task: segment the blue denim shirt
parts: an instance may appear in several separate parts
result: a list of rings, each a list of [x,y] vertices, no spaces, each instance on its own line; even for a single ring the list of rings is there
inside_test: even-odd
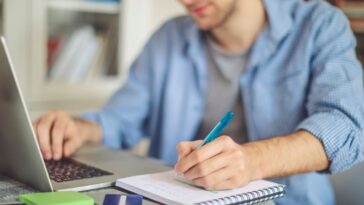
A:
[[[354,51],[356,43],[347,20],[341,12],[323,1],[279,0],[264,0],[269,21],[251,48],[251,55],[246,68],[241,77],[240,83],[247,127],[248,137],[251,141],[288,134],[300,129],[309,131],[321,141],[331,164],[327,171],[302,174],[273,180],[287,185],[286,197],[275,202],[279,204],[334,204],[333,194],[326,174],[345,170],[362,159],[361,148],[364,119],[364,107],[362,70]],[[85,118],[98,122],[102,126],[105,145],[115,148],[129,148],[138,143],[143,136],[149,136],[151,141],[149,156],[158,158],[169,164],[175,164],[177,157],[176,146],[179,141],[194,140],[203,115],[207,90],[207,66],[203,40],[204,32],[200,31],[190,17],[179,17],[168,22],[153,35],[131,68],[129,78],[125,86],[121,87],[99,112],[85,114]]]

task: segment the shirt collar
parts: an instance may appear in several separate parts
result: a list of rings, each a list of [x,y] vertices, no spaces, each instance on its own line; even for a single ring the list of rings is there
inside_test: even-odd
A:
[[[250,59],[247,68],[256,65],[266,59],[274,53],[279,43],[290,31],[293,25],[293,18],[292,13],[294,5],[299,0],[263,0],[264,3],[268,21],[266,26],[258,37],[251,49]],[[207,73],[206,55],[204,48],[204,32],[198,29],[198,28],[190,16],[184,23],[183,30],[186,42],[185,53],[193,62],[196,69],[197,75],[200,80],[200,87],[203,91],[206,89],[204,83]]]
[[[199,88],[201,93],[205,93],[206,89],[207,74],[207,70],[206,53],[204,47],[204,38],[205,32],[200,30],[192,19],[191,17],[188,17],[184,23],[183,28],[185,38],[186,42],[185,47],[184,49],[187,57],[192,61],[193,65],[192,65],[195,69],[196,74]]]
[[[292,8],[296,0],[264,0],[265,9],[267,14],[268,21],[267,28],[271,40],[272,40],[277,43],[278,42],[284,38],[289,32],[292,26],[293,22],[292,12],[293,8]]]
[[[269,58],[276,51],[277,47],[282,40],[288,35],[291,30],[293,26],[293,18],[292,14],[293,8],[295,4],[299,0],[263,0],[267,16],[267,23],[265,27],[259,35],[251,49],[251,53],[248,65],[246,71]]]
[[[292,12],[294,4],[298,1],[296,0],[263,0],[265,8],[267,14],[268,22],[267,26],[268,36],[272,41],[278,42],[288,34],[292,26],[293,20]],[[195,23],[192,23],[193,26],[188,26],[185,32],[187,39],[187,44],[193,44],[194,46],[190,46],[190,48],[195,49],[195,46],[200,46],[201,42],[199,38],[202,36],[203,31],[199,30]],[[184,23],[191,25],[192,18],[188,18],[188,20]],[[200,37],[196,39],[196,35]]]

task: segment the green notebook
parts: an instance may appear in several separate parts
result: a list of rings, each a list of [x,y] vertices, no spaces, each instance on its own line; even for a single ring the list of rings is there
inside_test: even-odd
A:
[[[40,193],[36,193],[21,195],[19,197],[20,201],[28,205],[94,205],[94,200],[90,197],[86,195],[77,192],[73,192],[67,191],[69,192],[52,192]]]

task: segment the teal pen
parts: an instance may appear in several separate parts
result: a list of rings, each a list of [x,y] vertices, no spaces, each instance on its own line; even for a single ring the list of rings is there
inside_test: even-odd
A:
[[[221,133],[226,126],[230,123],[234,116],[234,113],[232,112],[227,112],[222,118],[210,132],[205,138],[197,147],[198,148],[199,148],[208,143],[216,139]]]

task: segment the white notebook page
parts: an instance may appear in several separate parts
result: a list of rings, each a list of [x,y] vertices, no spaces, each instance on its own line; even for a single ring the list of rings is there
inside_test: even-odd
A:
[[[205,190],[201,188],[195,187],[175,180],[175,172],[173,171],[164,172],[130,177],[117,180],[116,185],[117,186],[147,197],[163,203],[170,204],[193,204],[207,201],[211,200],[240,194],[259,190],[280,185],[275,183],[263,180],[254,181],[243,187],[231,190],[217,191],[211,191]]]

